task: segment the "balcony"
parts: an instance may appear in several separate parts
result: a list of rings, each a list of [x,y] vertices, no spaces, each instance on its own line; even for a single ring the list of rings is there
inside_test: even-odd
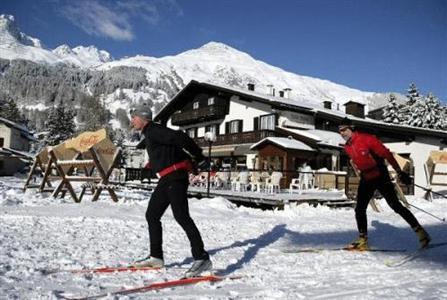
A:
[[[171,121],[173,125],[180,126],[190,124],[203,122],[213,120],[224,118],[228,111],[228,106],[224,105],[213,105],[209,106],[190,111],[187,111],[173,114]]]
[[[260,130],[256,131],[244,132],[239,133],[220,135],[217,136],[216,142],[213,143],[213,145],[226,145],[246,143],[255,143],[267,137],[272,137],[279,136],[279,134],[272,130]],[[203,137],[193,139],[200,147],[204,147],[208,145],[208,142],[205,141]]]

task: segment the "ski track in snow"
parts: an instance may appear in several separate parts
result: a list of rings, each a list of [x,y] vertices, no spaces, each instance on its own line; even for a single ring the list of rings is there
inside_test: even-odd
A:
[[[357,236],[353,209],[331,209],[320,206],[316,208],[307,205],[289,206],[282,211],[266,211],[236,206],[222,198],[190,200],[191,214],[201,232],[207,249],[211,255],[215,268],[227,275],[243,275],[241,279],[199,284],[112,298],[118,299],[447,299],[447,247],[432,248],[416,259],[400,267],[392,268],[386,266],[384,261],[400,259],[405,253],[354,253],[339,251],[324,251],[317,253],[283,253],[283,249],[312,247],[323,248],[341,247]],[[0,299],[59,299],[61,295],[76,297],[97,294],[181,277],[186,268],[192,262],[188,240],[169,209],[163,218],[165,263],[173,268],[153,272],[102,274],[82,274],[60,273],[45,275],[40,270],[69,269],[125,264],[148,254],[148,234],[144,215],[150,194],[145,191],[125,190],[117,193],[121,201],[115,204],[104,192],[97,203],[91,202],[88,194],[81,204],[75,204],[67,195],[65,199],[54,199],[48,194],[39,194],[34,190],[22,191],[24,177],[0,177]],[[378,248],[403,248],[411,250],[418,247],[416,237],[403,220],[382,203],[383,213],[368,212],[370,244]],[[434,242],[447,241],[447,225],[417,210],[412,210],[431,235]],[[432,202],[410,197],[411,203],[442,217],[447,217],[447,202],[443,199],[436,199]]]

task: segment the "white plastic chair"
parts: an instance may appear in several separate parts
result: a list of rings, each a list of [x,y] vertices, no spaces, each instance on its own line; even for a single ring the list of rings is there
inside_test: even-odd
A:
[[[310,173],[301,173],[299,177],[299,180],[301,185],[301,189],[303,190],[312,189],[314,186],[314,174]]]
[[[246,188],[249,183],[249,173],[247,172],[240,172],[238,177],[233,181],[232,182],[232,186],[234,191],[238,191],[240,192],[242,191],[246,191]]]
[[[299,178],[293,178],[292,177],[291,182],[289,185],[289,193],[292,194],[294,189],[297,189],[300,194],[302,192],[301,187],[301,183]]]
[[[255,186],[256,188],[256,192],[261,192],[264,186],[264,182],[263,182],[261,173],[256,171],[252,171],[254,172],[251,172],[250,183],[250,191],[255,191]]]
[[[223,189],[227,184],[229,180],[229,176],[228,172],[217,172],[214,177],[214,187],[217,189]]]
[[[266,183],[266,188],[267,192],[271,194],[275,193],[275,191],[280,192],[280,181],[283,176],[281,172],[273,172],[268,181],[268,183]]]

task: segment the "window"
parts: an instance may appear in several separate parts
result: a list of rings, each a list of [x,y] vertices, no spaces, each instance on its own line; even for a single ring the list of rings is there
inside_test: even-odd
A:
[[[4,145],[4,138],[0,138],[0,147],[1,149]]]
[[[186,130],[186,132],[190,138],[195,138],[197,135],[197,129],[195,128],[190,128]]]
[[[274,114],[272,114],[268,115],[260,116],[260,130],[273,130],[275,129],[275,125],[276,119]]]
[[[205,132],[211,132],[215,134],[216,136],[219,135],[219,125],[217,124],[213,125],[210,125],[205,127]]]
[[[208,97],[208,105],[214,105],[215,103],[215,98],[214,97],[210,97],[209,99]]]
[[[229,134],[237,133],[242,132],[242,124],[243,124],[242,120],[232,120],[234,121],[226,122],[226,133]]]
[[[197,101],[195,102],[193,102],[193,108],[194,110],[199,108],[199,102]]]

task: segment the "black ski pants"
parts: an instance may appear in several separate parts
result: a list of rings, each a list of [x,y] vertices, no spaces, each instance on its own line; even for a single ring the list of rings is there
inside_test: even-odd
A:
[[[367,181],[362,178],[359,185],[357,196],[357,203],[355,209],[355,214],[358,230],[360,234],[367,234],[367,217],[366,213],[367,207],[375,191],[378,190],[385,199],[389,206],[407,222],[413,229],[420,225],[414,216],[407,208],[403,206],[399,200],[396,192],[389,176],[385,175],[375,179]]]
[[[204,249],[204,245],[198,229],[190,216],[187,195],[187,189],[189,184],[188,179],[179,178],[173,179],[167,179],[161,178],[150,199],[146,213],[146,219],[148,223],[150,243],[150,255],[154,257],[163,259],[162,241],[162,224],[160,220],[170,204],[175,219],[185,232],[190,242],[192,251],[192,255],[195,260],[202,259],[208,259],[209,255]]]

